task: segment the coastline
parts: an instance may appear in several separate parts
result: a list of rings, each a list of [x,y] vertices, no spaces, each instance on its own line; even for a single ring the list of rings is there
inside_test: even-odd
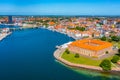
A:
[[[42,28],[47,29],[51,31],[53,31],[63,34],[67,35],[67,36],[72,38],[76,40],[81,39],[72,34],[67,33],[63,31],[60,31],[56,29],[46,28],[42,27]]]
[[[8,32],[10,33],[4,33],[0,34],[0,42],[2,40],[12,33],[13,32]]]
[[[64,48],[60,48],[56,50],[53,55],[54,55],[55,58],[59,61],[66,65],[71,66],[69,67],[81,68],[85,69],[92,70],[100,72],[106,72],[104,71],[103,71],[101,67],[93,66],[88,65],[78,64],[72,63],[62,58],[61,59],[62,53],[66,50]],[[112,70],[107,72],[110,72],[108,73],[116,74],[120,73],[120,68],[112,68]]]
[[[106,71],[103,71],[101,67],[94,66],[88,65],[78,64],[72,63],[62,58],[61,59],[62,54],[65,50],[65,48],[58,48],[58,49],[54,51],[53,55],[55,58],[57,60],[66,65],[72,67],[77,68],[81,69],[79,68],[91,70],[99,72],[106,72]],[[70,35],[64,32],[58,31],[60,30],[46,28],[42,27],[42,28],[47,29],[51,31],[54,31],[59,33],[64,34],[76,40],[78,40],[78,38],[72,35]],[[107,71],[107,72],[115,74],[116,74],[120,73],[120,68],[118,67],[114,68],[113,67],[111,71]]]
[[[103,71],[101,67],[93,66],[88,65],[78,64],[72,63],[62,58],[61,59],[62,54],[65,50],[65,48],[59,48],[53,53],[55,54],[53,54],[56,59],[61,62],[65,64],[66,65],[70,66],[71,67],[80,68],[92,70],[100,72],[106,72],[104,71]],[[76,40],[77,40],[75,37],[71,36],[68,34],[64,32],[61,32],[55,29],[44,28],[42,27],[44,29],[48,29],[48,30],[57,32],[63,34],[67,35],[72,38]],[[110,71],[108,72],[113,73],[120,73],[120,68],[111,68],[113,69]],[[9,33],[2,38],[3,39],[12,33],[11,31],[10,33]],[[34,29],[32,28],[20,28],[23,29]],[[33,27],[36,28],[42,28],[40,27]],[[0,39],[1,41],[1,36]]]

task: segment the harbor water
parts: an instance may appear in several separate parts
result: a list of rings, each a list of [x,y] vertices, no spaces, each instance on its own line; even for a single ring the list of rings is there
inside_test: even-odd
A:
[[[93,72],[87,70],[71,68],[55,60],[54,56],[53,58],[53,53],[56,49],[56,45],[61,45],[70,41],[71,41],[75,40],[71,38],[64,34],[59,33],[54,31],[55,32],[44,29],[38,28],[40,29],[30,29],[13,31],[12,34],[7,37],[1,41],[0,42],[0,80],[120,80],[120,77],[108,74],[109,75],[105,75],[101,73]]]

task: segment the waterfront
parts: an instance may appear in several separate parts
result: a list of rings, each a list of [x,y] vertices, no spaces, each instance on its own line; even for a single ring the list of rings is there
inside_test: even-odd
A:
[[[4,33],[0,34],[0,41],[7,37],[7,36],[11,34],[11,32],[7,33]]]
[[[62,65],[57,62],[53,56],[53,52],[56,50],[55,46],[63,44],[69,41],[70,41],[74,40],[66,35],[55,32],[50,31],[45,29],[26,29],[28,30],[14,31],[13,32],[13,33],[0,42],[0,80],[84,80],[82,79],[87,80],[119,80],[120,78],[115,76],[109,75],[105,76],[93,75],[97,73],[95,73],[90,75],[90,74],[87,74],[91,71],[82,70],[82,69],[78,71],[78,70],[72,68],[72,69],[68,67],[65,67],[65,65]],[[84,71],[84,75],[83,73]]]

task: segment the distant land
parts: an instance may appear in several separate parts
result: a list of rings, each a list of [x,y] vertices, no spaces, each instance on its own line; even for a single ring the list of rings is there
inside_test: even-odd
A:
[[[47,17],[87,17],[85,18],[90,17],[107,17],[112,18],[112,17],[116,18],[120,18],[120,15],[21,15],[23,14],[19,15],[13,14],[15,15],[0,15],[1,16],[33,16],[40,17],[38,16],[42,17],[40,16]]]

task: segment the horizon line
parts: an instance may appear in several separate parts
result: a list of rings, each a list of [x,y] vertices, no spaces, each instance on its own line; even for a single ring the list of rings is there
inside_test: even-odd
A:
[[[7,14],[3,15],[5,14],[0,14],[0,16],[82,16],[80,17],[84,16],[88,17],[86,16],[91,17],[97,16],[100,17],[111,17],[109,16],[113,17],[111,16],[115,17],[113,16],[117,17],[115,16],[120,17],[120,15],[73,15],[75,14],[71,15],[67,15],[61,14],[62,15],[58,14],[51,14],[53,15],[49,14],[43,14],[45,15],[39,14],[32,14],[34,15],[30,14]]]

